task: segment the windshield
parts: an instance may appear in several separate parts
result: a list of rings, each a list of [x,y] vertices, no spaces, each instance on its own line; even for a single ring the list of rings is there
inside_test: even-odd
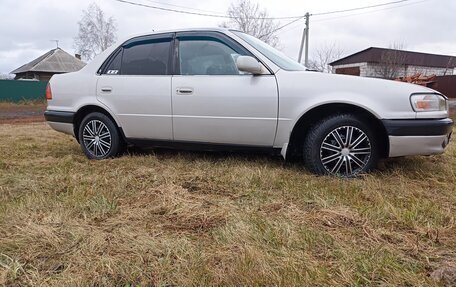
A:
[[[242,32],[238,31],[231,31],[252,46],[271,61],[281,68],[285,70],[292,71],[303,71],[307,69],[302,65],[297,62],[286,56],[281,52],[272,47],[264,42],[252,36]]]

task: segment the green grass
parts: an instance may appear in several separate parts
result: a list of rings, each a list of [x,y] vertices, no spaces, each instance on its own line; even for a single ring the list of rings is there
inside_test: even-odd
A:
[[[382,162],[375,173],[351,180],[314,176],[299,165],[285,164],[280,158],[258,155],[163,151],[127,155],[120,158],[103,161],[89,161],[83,155],[74,139],[51,130],[43,123],[26,125],[0,125],[0,285],[25,286],[262,286],[438,286],[428,275],[439,266],[456,266],[456,147],[453,143],[444,155],[393,159]]]

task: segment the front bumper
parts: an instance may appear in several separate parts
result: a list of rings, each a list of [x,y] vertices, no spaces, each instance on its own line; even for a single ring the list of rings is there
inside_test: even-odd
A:
[[[443,153],[450,141],[454,122],[448,118],[445,119],[421,120],[420,119],[412,120],[382,120],[388,134],[390,147],[389,150],[389,157],[393,157],[415,155],[430,155]]]

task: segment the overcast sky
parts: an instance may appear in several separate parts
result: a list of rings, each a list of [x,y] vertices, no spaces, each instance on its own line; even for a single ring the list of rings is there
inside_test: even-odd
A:
[[[49,40],[59,39],[61,48],[74,55],[73,38],[78,33],[78,24],[83,11],[90,3],[95,2],[108,14],[116,19],[118,30],[118,38],[147,31],[177,28],[217,26],[224,20],[217,18],[180,14],[133,6],[112,0],[0,0],[0,73],[7,73],[55,47],[55,43]],[[403,43],[408,50],[451,55],[456,56],[456,0],[410,0],[408,2],[381,8],[332,15],[311,17],[310,44],[310,54],[320,47],[335,42],[347,55],[372,46],[387,47],[394,43]],[[301,15],[307,12],[316,13],[384,3],[391,0],[260,0],[260,5],[268,10],[271,16],[276,17]],[[232,0],[130,0],[135,2],[177,9],[184,9],[165,4],[177,5],[225,14]],[[297,58],[304,21],[300,21],[285,28],[279,32],[281,51],[293,58]],[[280,25],[286,24],[289,20],[281,20]]]

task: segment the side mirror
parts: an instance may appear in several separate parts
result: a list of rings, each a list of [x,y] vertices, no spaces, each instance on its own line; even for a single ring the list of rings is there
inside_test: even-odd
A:
[[[260,63],[254,58],[250,56],[239,56],[236,61],[236,65],[239,70],[239,71],[251,73],[255,75],[262,74],[263,70],[263,67],[261,63]]]

